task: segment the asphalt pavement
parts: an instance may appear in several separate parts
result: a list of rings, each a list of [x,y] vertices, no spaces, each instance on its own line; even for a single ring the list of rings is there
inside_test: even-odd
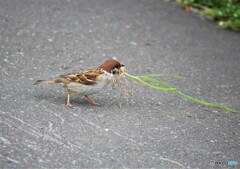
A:
[[[179,79],[160,78],[188,94],[207,101],[217,102],[240,111],[240,35],[236,32],[219,29],[216,23],[205,19],[197,14],[185,12],[182,8],[172,1],[150,0],[45,0],[38,1],[31,0],[0,0],[0,64],[1,68],[0,97],[1,104],[0,113],[0,168],[27,168],[31,169],[46,168],[235,168],[240,167],[240,115],[217,109],[198,105],[185,100],[176,94],[157,91],[131,83],[132,96],[125,98],[121,97],[119,88],[113,90],[110,85],[104,92],[92,96],[97,102],[101,103],[102,107],[96,107],[90,104],[82,97],[73,97],[74,108],[70,109],[65,106],[66,98],[66,92],[64,88],[50,85],[40,86],[32,85],[36,80],[49,78],[68,73],[95,67],[107,59],[115,57],[126,65],[129,73],[137,75],[159,73],[180,75],[185,78]],[[237,161],[239,166],[230,166],[225,163],[229,161]]]

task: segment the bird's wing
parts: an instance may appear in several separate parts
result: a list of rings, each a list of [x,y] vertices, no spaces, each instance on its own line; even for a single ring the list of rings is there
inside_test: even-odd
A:
[[[96,80],[99,75],[103,74],[102,70],[100,69],[93,69],[89,70],[81,72],[75,73],[71,73],[66,75],[62,75],[59,77],[67,79],[69,82],[73,82],[80,83],[87,85],[92,85],[96,83]]]

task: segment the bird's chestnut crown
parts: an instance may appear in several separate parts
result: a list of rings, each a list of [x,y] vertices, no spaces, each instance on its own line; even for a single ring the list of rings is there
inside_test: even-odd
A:
[[[98,67],[99,68],[100,68],[108,72],[108,73],[117,74],[120,68],[126,66],[124,65],[119,62],[115,60],[106,60],[103,64]]]

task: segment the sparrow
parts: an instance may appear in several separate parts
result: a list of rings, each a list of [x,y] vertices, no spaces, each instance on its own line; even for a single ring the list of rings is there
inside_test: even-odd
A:
[[[91,98],[90,99],[89,95],[95,94],[101,91],[105,88],[106,88],[109,83],[120,74],[125,71],[125,65],[121,64],[120,62],[116,60],[110,59],[111,60],[107,60],[102,64],[98,67],[93,69],[88,69],[88,70],[75,73],[71,73],[64,75],[60,75],[59,77],[51,79],[45,80],[37,80],[34,84],[34,85],[47,84],[58,84],[66,88],[67,88],[67,107],[72,107],[74,106],[70,103],[70,99],[71,95],[81,95],[86,97],[88,102],[96,106],[100,106],[100,104],[96,102]]]

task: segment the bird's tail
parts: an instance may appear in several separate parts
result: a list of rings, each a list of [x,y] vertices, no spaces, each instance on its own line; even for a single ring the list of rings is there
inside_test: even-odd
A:
[[[34,84],[34,85],[47,84],[55,83],[55,80],[53,79],[49,79],[51,80],[37,80]]]

